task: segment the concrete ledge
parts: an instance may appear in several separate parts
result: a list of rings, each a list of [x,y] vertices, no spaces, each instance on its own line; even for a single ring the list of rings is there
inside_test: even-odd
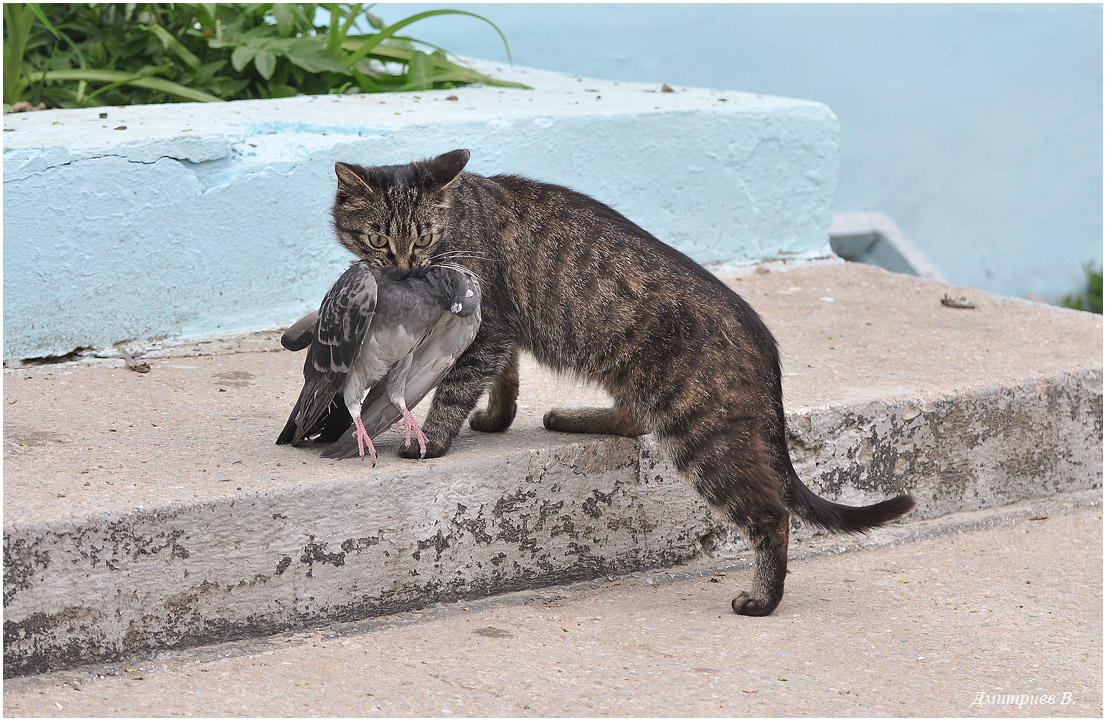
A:
[[[5,675],[383,613],[449,600],[680,563],[705,552],[722,559],[741,556],[744,546],[668,466],[650,439],[579,437],[545,432],[539,419],[548,406],[603,402],[596,391],[526,366],[516,425],[500,436],[465,431],[447,457],[420,463],[392,457],[401,435],[385,437],[379,465],[319,459],[313,451],[271,445],[299,388],[301,357],[277,349],[274,333],[201,346],[182,346],[150,352],[151,373],[137,375],[117,361],[95,360],[5,371],[4,618]],[[763,314],[781,342],[785,367],[785,397],[798,471],[817,492],[852,504],[870,502],[906,488],[920,503],[906,523],[1061,492],[1102,487],[1102,324],[1097,316],[1025,302],[850,264],[826,263],[727,278]],[[976,309],[952,309],[939,304],[944,293],[968,294]],[[796,522],[795,544],[817,543],[818,536]]]
[[[830,230],[830,245],[835,254],[847,260],[872,264],[894,272],[905,273],[944,282],[945,278],[931,261],[922,253],[889,216],[880,212],[847,212],[833,214]]]
[[[661,704],[671,716],[708,717],[904,716],[962,717],[977,692],[964,690],[967,677],[975,688],[1010,690],[1025,685],[1028,668],[1038,688],[1070,688],[1070,704],[1056,695],[1048,711],[1054,717],[1101,717],[1102,491],[1091,489],[880,530],[881,547],[836,546],[793,550],[788,594],[773,616],[762,619],[737,618],[719,606],[746,584],[753,564],[706,559],[674,569],[516,592],[358,621],[193,648],[138,655],[116,661],[4,681],[4,715],[14,718],[66,715],[74,717],[317,716],[338,717],[606,717],[652,716]]]
[[[340,160],[370,164],[401,163],[464,146],[473,151],[470,169],[483,174],[516,173],[565,184],[604,200],[661,238],[705,263],[782,256],[828,255],[826,234],[837,177],[838,124],[830,110],[818,103],[682,87],[668,94],[655,85],[615,83],[540,71],[485,68],[535,87],[533,91],[479,87],[388,95],[320,96],[261,101],[98,108],[15,114],[4,117],[4,358],[40,357],[123,341],[263,328],[291,322],[320,298],[349,258],[332,238],[329,215],[333,194],[333,163]]]

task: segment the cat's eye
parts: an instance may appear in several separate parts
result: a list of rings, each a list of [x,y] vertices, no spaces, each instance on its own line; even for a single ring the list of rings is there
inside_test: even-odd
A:
[[[419,236],[414,243],[416,247],[425,247],[429,245],[432,241],[434,237],[433,233],[428,233]]]
[[[385,237],[379,234],[370,234],[368,237],[368,243],[374,248],[381,249],[387,246],[387,241]]]

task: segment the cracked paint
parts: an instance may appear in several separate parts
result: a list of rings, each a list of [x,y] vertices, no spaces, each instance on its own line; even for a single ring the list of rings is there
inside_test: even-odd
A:
[[[429,470],[395,479],[319,482],[264,497],[234,498],[161,512],[136,512],[86,525],[4,528],[5,673],[24,673],[163,648],[212,642],[424,607],[428,604],[674,565],[702,553],[720,561],[748,553],[742,538],[701,502],[648,436],[641,439],[603,438],[448,466],[453,478],[480,479],[459,485]],[[921,402],[910,399],[790,414],[792,454],[801,477],[819,494],[849,504],[869,503],[906,489],[918,499],[917,519],[1069,490],[1101,487],[1102,372],[1084,371],[1025,382],[1022,386],[983,388],[964,395]],[[793,518],[794,543],[819,535]],[[294,508],[328,508],[321,516],[288,513]]]

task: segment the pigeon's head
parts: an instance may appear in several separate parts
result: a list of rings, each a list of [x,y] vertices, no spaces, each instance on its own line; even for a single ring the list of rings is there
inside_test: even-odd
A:
[[[378,268],[396,266],[402,275],[424,275],[431,266],[446,259],[439,246],[445,233],[452,192],[470,156],[468,150],[456,150],[436,157],[404,165],[378,166],[368,167],[337,162],[335,169],[338,181],[336,197],[332,212],[335,230],[340,243],[354,254]]]
[[[479,283],[473,273],[452,267],[435,266],[427,273],[426,278],[434,289],[435,293],[452,313],[460,317],[467,317],[476,311],[479,306],[481,296]]]

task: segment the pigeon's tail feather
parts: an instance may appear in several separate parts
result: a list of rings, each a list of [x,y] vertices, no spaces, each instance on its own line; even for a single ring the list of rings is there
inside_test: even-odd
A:
[[[294,446],[298,446],[307,438],[321,431],[325,431],[331,420],[330,416],[335,414],[327,412],[336,404],[341,406],[340,399],[335,397],[334,392],[323,384],[311,382],[306,382],[301,392],[284,428],[278,437],[277,444],[289,443]]]
[[[302,434],[298,434],[298,425],[294,414],[289,419],[277,439],[275,443],[279,445],[286,444],[299,445],[305,440],[321,443],[331,443],[342,437],[346,430],[352,427],[352,419],[344,405],[334,403],[320,420],[312,427],[306,428]]]
[[[348,432],[343,436],[323,450],[320,454],[322,458],[342,459],[355,458],[359,456],[359,451],[355,437],[352,433]]]
[[[317,437],[314,433],[310,434],[314,441],[321,443],[331,443],[341,437],[353,424],[352,418],[344,404],[334,403],[329,409],[326,415],[317,425]]]
[[[276,441],[276,444],[280,445],[285,444],[290,444],[294,446],[299,446],[310,431],[308,427],[303,422],[303,414],[301,405],[298,401]]]
[[[290,418],[276,440],[276,445],[291,444],[295,444],[296,425],[292,419]]]

